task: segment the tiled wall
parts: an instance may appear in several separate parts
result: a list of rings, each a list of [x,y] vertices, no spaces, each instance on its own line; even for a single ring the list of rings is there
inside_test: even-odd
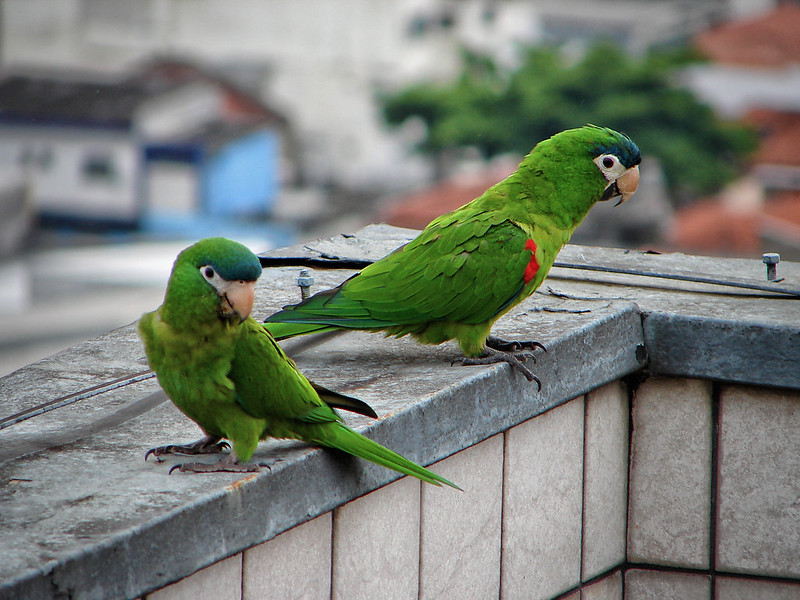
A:
[[[718,384],[697,380],[656,378],[645,381],[635,393],[632,411],[633,431],[631,449],[628,542],[628,569],[625,576],[626,598],[694,598],[776,600],[800,599],[800,393]]]
[[[713,384],[701,380],[652,378],[641,383],[632,395],[622,382],[611,383],[435,464],[436,471],[463,486],[464,492],[424,485],[407,477],[334,510],[148,596],[148,600],[298,598],[307,599],[498,598],[602,600],[641,599],[776,600],[800,599],[800,394]]]

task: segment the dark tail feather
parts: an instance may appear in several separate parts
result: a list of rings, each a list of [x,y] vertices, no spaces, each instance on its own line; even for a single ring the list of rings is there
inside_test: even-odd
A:
[[[356,398],[344,395],[330,390],[318,384],[311,382],[312,386],[321,398],[328,406],[345,410],[376,419],[379,417],[372,408],[366,403]]]

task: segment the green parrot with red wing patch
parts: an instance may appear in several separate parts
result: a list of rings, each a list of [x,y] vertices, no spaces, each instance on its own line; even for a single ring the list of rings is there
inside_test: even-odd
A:
[[[434,220],[412,241],[369,266],[334,289],[319,292],[299,304],[285,307],[265,320],[266,327],[277,340],[337,329],[377,330],[396,337],[410,335],[425,344],[438,344],[455,338],[465,356],[462,364],[483,364],[505,361],[541,386],[535,375],[521,362],[531,354],[516,355],[514,351],[544,346],[535,342],[507,342],[489,334],[496,320],[530,295],[541,285],[559,253],[595,202],[620,197],[619,204],[631,197],[638,187],[641,154],[635,143],[627,136],[608,128],[591,125],[563,131],[537,144],[515,172],[467,204]]]

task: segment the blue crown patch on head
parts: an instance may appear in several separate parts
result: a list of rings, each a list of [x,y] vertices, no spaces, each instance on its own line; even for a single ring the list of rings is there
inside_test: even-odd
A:
[[[261,275],[262,269],[259,259],[245,246],[237,242],[223,238],[210,238],[201,241],[196,244],[202,250],[195,262],[197,267],[207,264],[212,266],[223,279],[230,281],[238,280],[255,281]]]
[[[641,153],[637,145],[627,136],[609,129],[603,129],[609,136],[609,140],[603,143],[598,144],[595,148],[596,155],[608,154],[612,154],[618,157],[620,161],[625,167],[630,168],[641,163]]]

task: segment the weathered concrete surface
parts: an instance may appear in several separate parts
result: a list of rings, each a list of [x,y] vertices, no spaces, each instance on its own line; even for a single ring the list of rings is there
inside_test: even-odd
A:
[[[143,462],[144,451],[155,445],[196,439],[200,431],[159,395],[157,384],[151,379],[120,386],[0,430],[0,598],[115,598],[141,595],[271,537],[395,479],[397,474],[367,463],[293,442],[271,441],[262,443],[255,457],[272,468],[258,475],[214,474],[201,476],[167,475],[173,459],[161,464]],[[541,392],[505,365],[482,367],[449,367],[459,353],[455,344],[427,348],[407,339],[387,340],[376,334],[348,333],[319,343],[311,338],[286,342],[290,353],[297,352],[298,364],[308,376],[329,387],[364,399],[381,415],[380,421],[347,417],[348,422],[376,440],[424,464],[439,460],[605,383],[641,369],[650,354],[652,370],[691,369],[700,376],[725,377],[738,364],[737,379],[762,384],[760,358],[772,356],[776,348],[789,349],[800,324],[800,301],[697,284],[555,269],[542,290],[503,318],[494,329],[499,335],[539,340],[549,347],[533,368],[544,382]],[[144,352],[130,325],[0,379],[0,420],[44,402],[145,371]],[[403,243],[414,233],[387,227],[369,227],[357,235],[283,251],[284,257],[304,253],[375,259]],[[297,267],[266,268],[259,282],[255,317],[265,317],[282,305],[298,301]],[[771,384],[799,387],[800,360],[796,344]],[[622,251],[566,248],[568,259],[582,258],[598,264],[606,257],[624,261]],[[753,267],[753,278],[764,269],[759,257],[751,261],[712,261],[717,275]],[[337,284],[353,271],[314,269],[317,290]],[[638,261],[692,261],[692,269],[713,266],[691,257],[632,255]],[[755,335],[738,345],[735,333],[743,322],[769,331],[772,336]],[[669,319],[697,324],[676,340]],[[800,267],[781,263],[781,275],[799,282]],[[698,364],[691,351],[717,353]],[[727,346],[705,337],[723,330]]]

